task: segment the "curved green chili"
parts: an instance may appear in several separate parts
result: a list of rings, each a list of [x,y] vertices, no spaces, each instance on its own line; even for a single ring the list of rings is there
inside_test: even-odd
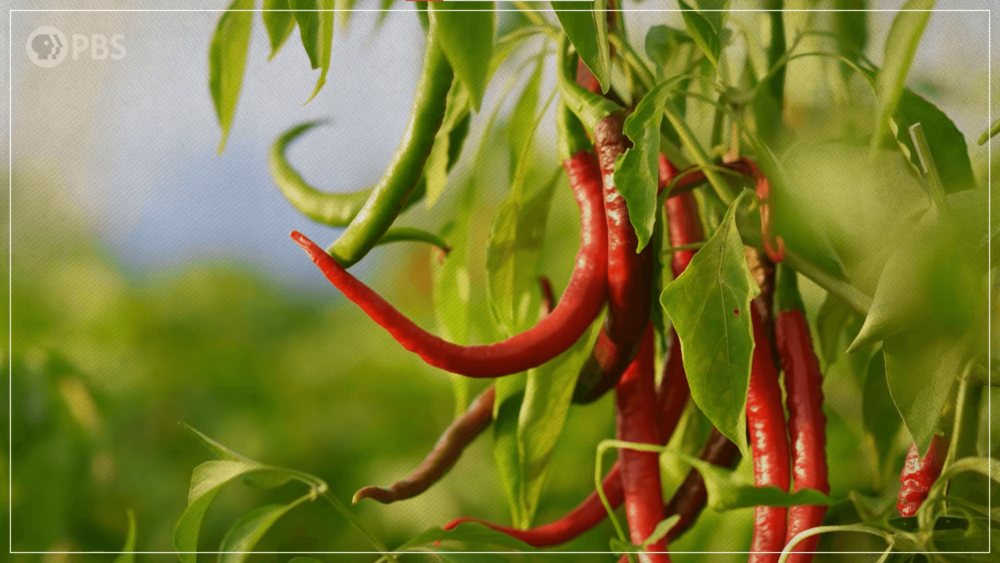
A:
[[[557,52],[557,85],[562,101],[583,123],[587,130],[592,131],[600,120],[614,113],[623,111],[622,107],[601,95],[591,92],[579,85],[576,81],[574,73],[576,69],[575,57],[570,57],[568,53],[570,43],[567,36],[563,35],[563,39]]]
[[[451,249],[450,245],[436,234],[421,229],[410,227],[392,227],[376,242],[376,246],[384,245],[399,242],[422,242],[430,244],[440,250],[446,255]]]
[[[353,220],[369,198],[374,188],[370,187],[353,192],[324,192],[310,185],[289,163],[287,157],[287,148],[304,134],[324,122],[320,120],[299,124],[282,133],[275,141],[269,153],[269,168],[274,182],[292,206],[309,219],[331,227],[347,227]],[[471,119],[471,112],[457,124],[449,133],[449,153],[447,169],[449,172],[458,159],[468,133]],[[424,197],[426,189],[426,178],[422,176],[410,196],[403,205],[401,212],[406,210]]]
[[[383,176],[373,188],[371,194],[340,238],[327,249],[328,254],[345,268],[361,260],[387,231],[410,197],[419,182],[424,164],[431,150],[435,136],[442,123],[445,114],[447,95],[454,77],[438,39],[434,23],[432,18],[422,70],[416,89],[409,121],[400,143]]]

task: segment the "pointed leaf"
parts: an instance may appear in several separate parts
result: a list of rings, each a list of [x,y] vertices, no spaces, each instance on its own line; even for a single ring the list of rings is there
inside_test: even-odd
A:
[[[871,358],[862,396],[862,418],[864,429],[870,452],[874,458],[874,472],[878,480],[874,485],[880,488],[890,469],[887,465],[896,453],[894,446],[896,438],[902,425],[902,421],[892,401],[886,378],[885,358],[883,352],[879,351]]]
[[[128,529],[125,543],[119,556],[115,558],[113,563],[134,563],[135,559],[136,535],[136,525],[134,513],[130,508],[127,512],[128,524]]]
[[[334,29],[334,0],[289,0],[299,27],[302,44],[310,60],[311,68],[321,70],[316,86],[306,104],[315,97],[325,84],[327,73],[329,69]]]
[[[486,550],[492,551],[498,547],[516,551],[535,552],[539,550],[504,533],[497,531],[477,522],[467,522],[461,524],[453,529],[446,531],[439,528],[432,528],[416,536],[398,548],[398,552],[410,550],[415,547],[438,542],[460,542],[470,547],[483,546],[488,546],[492,548]]]
[[[180,422],[181,427],[190,432],[205,446],[220,459],[234,461],[256,462],[234,451],[204,434],[186,423]]]
[[[225,147],[234,117],[241,88],[249,48],[253,17],[254,0],[234,0],[220,18],[211,42],[209,57],[209,85],[216,114],[222,133],[218,151],[221,155]]]
[[[579,371],[590,351],[593,339],[596,335],[595,325],[565,352],[543,365],[528,371],[524,398],[521,406],[517,431],[518,446],[521,463],[522,502],[529,523],[534,516],[553,452],[566,420]]]
[[[714,67],[718,67],[721,44],[718,33],[713,27],[709,20],[682,0],[678,0],[686,27],[695,44],[702,50]]]
[[[877,118],[872,143],[872,153],[876,150],[886,134],[889,119],[895,112],[904,88],[906,78],[915,55],[919,42],[928,22],[935,4],[935,0],[908,0],[897,14],[893,22],[886,40],[882,68],[877,75],[876,84]]]
[[[443,50],[456,76],[466,87],[470,94],[473,107],[479,111],[486,88],[493,48],[494,35],[496,30],[496,15],[493,2],[435,2],[429,6]]]
[[[426,181],[426,203],[428,210],[436,203],[446,188],[448,171],[455,161],[452,157],[453,148],[460,148],[460,142],[456,147],[452,147],[451,140],[454,132],[470,114],[471,102],[467,89],[459,81],[454,81],[449,91],[444,119],[436,134],[432,148],[425,165],[424,170]],[[466,132],[468,124],[466,121]]]
[[[255,546],[271,526],[288,511],[309,498],[308,495],[286,505],[273,504],[258,507],[245,514],[231,527],[222,540],[219,551],[232,553],[219,553],[218,563],[242,563],[248,559]]]
[[[607,0],[597,0],[588,2],[552,1],[551,5],[568,38],[587,67],[597,79],[604,93],[609,91],[611,79],[611,63],[607,31],[607,22],[606,18]]]
[[[614,178],[616,187],[626,201],[630,220],[638,239],[638,252],[648,244],[654,228],[657,210],[658,160],[660,149],[660,127],[666,105],[677,92],[675,88],[680,79],[674,78],[661,83],[643,97],[623,125],[623,132],[634,145],[616,158]]]
[[[932,103],[908,89],[903,90],[897,110],[893,117],[893,124],[897,141],[904,146],[911,162],[920,169],[920,163],[908,131],[913,124],[920,123],[930,144],[931,157],[937,169],[946,193],[950,193],[975,188],[975,183],[964,135],[959,130],[948,116]]]
[[[296,21],[293,12],[289,11],[289,0],[264,0],[261,15],[269,38],[271,49],[269,60],[277,54],[294,29]]]
[[[521,495],[523,484],[521,480],[522,472],[517,437],[517,431],[520,411],[523,400],[527,374],[521,373],[499,379],[496,383],[496,396],[494,409],[493,446],[494,458],[511,514],[512,523],[516,527],[523,528],[529,525],[528,519]]]
[[[730,207],[716,232],[694,257],[685,271],[663,290],[661,302],[674,324],[680,340],[683,360],[694,401],[722,433],[739,446],[745,457],[747,456],[745,409],[754,340],[749,311],[750,301],[760,292],[748,269],[741,239],[736,227],[735,212],[748,193],[744,191]]]

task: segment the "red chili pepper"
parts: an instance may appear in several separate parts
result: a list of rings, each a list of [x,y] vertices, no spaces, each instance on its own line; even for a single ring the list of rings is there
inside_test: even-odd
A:
[[[466,413],[451,425],[440,438],[432,451],[417,468],[406,478],[393,484],[391,487],[385,488],[371,486],[362,488],[355,493],[352,501],[353,505],[365,498],[370,498],[384,504],[411,498],[420,494],[442,478],[455,464],[468,444],[491,423],[495,396],[495,387],[491,385],[475,400]]]
[[[822,376],[818,359],[814,351],[807,321],[797,287],[795,272],[786,266],[779,264],[777,272],[776,300],[778,308],[775,331],[787,394],[788,422],[793,463],[794,491],[812,489],[829,494],[828,472],[825,448],[826,440],[826,420],[823,410]],[[785,545],[795,536],[808,529],[822,525],[826,506],[792,506],[789,510]],[[812,560],[812,552],[816,551],[819,536],[811,536],[796,545],[788,561],[796,563],[807,563]]]
[[[654,362],[655,355],[654,332],[652,324],[648,324],[638,353],[623,375],[616,388],[616,435],[621,441],[649,444],[660,444],[657,427]],[[632,543],[638,545],[652,534],[657,524],[664,519],[658,452],[644,452],[622,448],[619,452],[620,471],[625,500],[625,508]],[[669,557],[664,553],[648,553],[643,556],[643,560],[669,562]],[[666,541],[661,539],[647,546],[650,552],[666,552]]]
[[[614,181],[614,169],[616,158],[633,145],[622,132],[625,116],[617,112],[599,121],[594,132],[595,144],[603,177],[604,199],[608,233],[608,308],[604,324],[590,356],[581,369],[573,402],[588,403],[596,399],[615,386],[637,352],[650,314],[654,265],[652,244],[637,253],[638,239],[629,218],[626,202],[616,188]]]
[[[940,475],[947,450],[946,439],[936,434],[932,439],[926,455],[921,459],[917,446],[914,442],[909,449],[901,476],[901,485],[898,497],[897,509],[902,517],[914,516],[927,497],[931,487]]]
[[[777,371],[759,311],[756,306],[750,306],[755,344],[752,360],[752,367],[747,398],[747,421],[752,451],[756,487],[773,486],[787,492],[789,485],[789,447]],[[787,508],[782,507],[756,506],[755,511],[755,525],[749,561],[753,563],[776,562],[785,544]]]
[[[770,215],[770,182],[758,166],[751,159],[745,158],[739,161],[728,164],[727,166],[737,170],[741,170],[744,174],[752,177],[756,183],[755,191],[759,202],[761,219],[762,239],[762,244],[769,259],[774,262],[780,262],[784,259],[785,249],[783,239],[773,234],[773,227]]]
[[[607,285],[607,230],[601,198],[599,169],[591,153],[581,152],[563,162],[581,212],[581,242],[574,271],[562,298],[551,314],[542,319],[532,328],[501,342],[487,345],[461,346],[446,341],[423,330],[367,286],[345,270],[322,249],[302,234],[293,231],[292,237],[310,256],[330,282],[364,310],[373,320],[382,326],[406,349],[416,353],[426,362],[443,370],[471,377],[496,377],[517,373],[542,364],[560,354],[576,342],[588,328],[603,306]]]

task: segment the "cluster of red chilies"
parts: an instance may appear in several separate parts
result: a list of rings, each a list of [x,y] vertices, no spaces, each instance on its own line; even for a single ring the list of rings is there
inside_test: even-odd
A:
[[[471,377],[494,378],[522,372],[555,358],[582,337],[607,303],[607,313],[593,349],[580,370],[573,402],[589,403],[615,388],[616,435],[622,441],[661,445],[669,440],[691,397],[678,337],[672,328],[666,336],[663,375],[658,387],[654,381],[655,342],[650,312],[656,301],[654,286],[655,257],[651,244],[637,254],[638,241],[624,199],[615,186],[614,168],[617,157],[633,146],[622,130],[626,114],[618,111],[598,120],[585,140],[567,144],[578,149],[562,161],[580,211],[580,246],[568,286],[557,303],[548,280],[542,278],[543,316],[534,327],[493,345],[456,346],[423,330],[351,274],[324,250],[296,231],[292,238],[302,246],[328,279],[405,347],[436,368]],[[753,180],[761,214],[763,252],[747,248],[748,263],[762,292],[749,311],[755,341],[746,407],[747,424],[756,486],[798,491],[808,489],[829,493],[825,446],[826,438],[821,375],[793,270],[783,263],[784,242],[771,231],[769,181],[754,162],[746,158],[722,165]],[[644,547],[643,561],[668,561],[667,545],[691,526],[708,500],[703,477],[693,468],[667,503],[662,500],[658,454],[623,448],[601,486],[612,508],[625,507],[631,543],[642,545],[662,520],[677,515],[679,520],[665,537]],[[495,392],[491,385],[445,433],[423,463],[405,479],[386,488],[366,487],[355,493],[354,502],[368,497],[385,504],[414,497],[439,480],[456,462],[464,448],[492,422]],[[665,203],[674,278],[683,274],[705,235],[692,188],[705,182],[705,173],[693,168],[679,171],[661,154],[658,190],[672,186]],[[826,509],[822,506],[757,506],[749,560],[772,563],[799,533],[822,524]],[[478,522],[540,548],[565,543],[596,526],[608,515],[596,491],[561,519],[530,529],[517,529],[471,518],[460,518],[443,526],[447,531],[465,522]],[[922,461],[914,447],[908,456],[898,506],[904,517],[914,514],[941,470],[938,438]],[[714,428],[698,457],[714,465],[731,468],[739,459],[737,446]],[[789,562],[810,562],[819,536],[812,536],[794,545]],[[578,66],[576,80],[594,94],[600,87],[584,65]],[[779,374],[783,372],[786,401],[783,406]]]

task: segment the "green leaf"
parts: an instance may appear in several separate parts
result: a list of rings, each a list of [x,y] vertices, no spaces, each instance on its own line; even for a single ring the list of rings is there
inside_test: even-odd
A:
[[[291,563],[323,563],[319,561],[319,560],[307,557],[295,557],[288,562]]]
[[[643,541],[643,547],[649,546],[651,544],[656,542],[665,537],[668,532],[680,521],[680,514],[674,514],[658,523],[648,538]]]
[[[492,548],[501,548],[518,551],[535,552],[539,550],[502,532],[497,531],[477,522],[465,522],[451,530],[446,531],[439,528],[432,528],[418,535],[405,543],[396,550],[400,552],[411,550],[415,547],[438,542],[459,542],[470,547],[485,546]],[[488,549],[485,551],[492,551],[496,549]]]
[[[660,128],[666,104],[676,93],[675,86],[679,79],[675,78],[661,83],[643,97],[623,125],[623,132],[634,145],[616,158],[614,178],[616,187],[626,201],[630,220],[638,239],[638,252],[648,244],[654,228],[657,210],[658,160],[660,149]]]
[[[664,76],[663,69],[681,58],[679,52],[682,45],[693,43],[692,38],[686,33],[678,29],[663,25],[657,25],[649,28],[644,41],[644,49],[647,56],[657,67],[657,76]]]
[[[487,282],[488,298],[497,324],[503,334],[511,336],[533,326],[537,318],[540,300],[537,288],[538,263],[550,204],[556,181],[561,173],[557,169],[550,180],[541,184],[533,183],[531,193],[525,194],[524,189],[531,158],[531,140],[552,99],[550,96],[549,101],[539,114],[520,154],[508,197],[499,208],[493,221],[487,253]]]
[[[875,486],[879,490],[884,484],[884,480],[892,469],[888,466],[897,453],[894,447],[896,438],[902,425],[902,421],[897,413],[887,386],[884,352],[879,351],[872,358],[869,365],[862,396],[862,420],[866,438],[873,461],[874,473],[877,479]]]
[[[232,553],[219,553],[218,563],[242,563],[248,559],[255,546],[271,526],[287,512],[311,497],[306,495],[293,502],[286,505],[273,504],[258,507],[245,514],[231,527],[222,540],[219,551]]]
[[[702,50],[714,67],[718,67],[721,45],[718,33],[708,19],[682,0],[678,0],[686,27],[695,44]]]
[[[387,16],[391,13],[391,9],[395,3],[395,0],[380,0],[380,6],[377,18],[375,25],[376,30],[380,30],[384,23]]]
[[[472,105],[477,112],[480,108],[487,84],[489,65],[492,55],[496,21],[493,2],[436,2],[429,5],[430,12],[433,16],[436,30],[441,40],[442,48],[456,76],[467,88],[471,96]]]
[[[702,16],[720,36],[723,32],[725,19],[729,5],[729,0],[694,0]]]
[[[356,0],[336,0],[335,3],[336,7],[336,11],[342,15],[339,20],[341,31],[346,32],[348,29],[349,23],[352,15]]]
[[[930,152],[943,184],[946,193],[950,193],[975,188],[975,183],[964,135],[959,130],[948,116],[930,102],[908,89],[904,89],[891,124],[897,140],[905,149],[905,153],[917,169],[922,169],[917,154],[908,131],[911,125],[920,123],[930,144]]]
[[[708,494],[708,506],[717,511],[723,511],[754,506],[767,506],[786,507],[802,505],[818,505],[827,506],[835,502],[828,496],[813,489],[803,489],[793,493],[771,486],[757,488],[752,482],[739,472],[717,466],[687,454],[667,450],[666,455],[679,457],[698,470],[704,480]]]
[[[841,55],[852,61],[858,61],[864,54],[868,39],[867,0],[834,0],[834,12],[832,12],[834,32],[837,38],[837,48]],[[849,78],[853,75],[854,71],[845,65],[840,65],[845,79]]]
[[[222,135],[218,148],[219,155],[223,152],[233,121],[242,84],[249,48],[253,17],[254,0],[234,0],[220,18],[211,42],[209,54],[209,87]]]
[[[254,461],[214,440],[186,423],[180,422],[181,427],[194,435],[200,442],[220,459],[225,460],[236,461],[253,462]]]
[[[889,119],[895,113],[905,85],[905,81],[922,35],[931,15],[931,11],[903,11],[907,10],[932,10],[935,4],[935,0],[908,0],[896,15],[886,40],[882,68],[878,73],[876,81],[877,118],[871,148],[873,153],[877,150],[885,134]]]
[[[521,502],[529,524],[534,516],[553,452],[566,420],[579,371],[590,351],[593,339],[596,335],[595,325],[570,348],[549,362],[528,371],[524,398],[520,408],[517,435],[521,473]]]
[[[299,27],[302,44],[310,60],[311,68],[321,70],[317,83],[307,103],[315,97],[325,84],[327,73],[329,69],[334,29],[334,0],[289,0]]]
[[[261,15],[269,38],[271,49],[269,60],[273,58],[280,50],[294,29],[296,23],[294,15],[289,9],[289,0],[264,0]]]
[[[917,445],[921,453],[926,452],[939,421],[941,412],[954,382],[970,357],[969,338],[954,338],[943,335],[932,326],[917,326],[886,339],[883,344],[886,366],[887,383],[894,403],[912,439]]]
[[[534,123],[536,119],[535,114],[537,110],[541,81],[544,68],[545,57],[539,56],[537,64],[515,105],[506,127],[506,131],[511,151],[511,174],[517,173],[515,169],[519,162],[518,158],[522,153],[528,141],[533,135]]]
[[[604,94],[609,91],[611,79],[611,63],[608,39],[606,18],[607,0],[596,0],[591,2],[568,2],[554,1],[550,3],[567,36],[584,63],[597,79]]]
[[[826,364],[834,363],[841,349],[841,336],[845,329],[849,320],[853,319],[854,313],[849,306],[832,294],[828,292],[817,314],[816,323],[818,337],[820,344],[819,348],[821,356]]]
[[[867,523],[878,522],[883,522],[891,512],[896,500],[895,495],[882,498],[876,498],[867,496],[853,490],[848,492],[848,497],[862,521]]]
[[[256,472],[263,473],[279,473],[285,470],[265,466],[252,462],[225,460],[205,462],[195,468],[192,477],[187,506],[176,524],[174,535],[174,546],[177,552],[193,552],[197,551],[200,526],[208,507],[223,487],[239,478]],[[196,563],[196,555],[192,553],[177,553],[182,563]]]
[[[226,447],[189,426],[183,425],[222,460],[204,462],[194,469],[188,496],[188,504],[175,526],[173,543],[177,552],[196,552],[201,523],[210,504],[223,487],[241,477],[249,485],[259,488],[272,488],[280,486],[294,479],[307,484],[311,489],[307,499],[324,492],[328,489],[327,484],[319,478],[299,472],[265,465],[244,456]],[[197,563],[195,553],[177,553],[182,563]]]
[[[717,231],[694,257],[685,271],[663,290],[661,302],[674,324],[680,340],[683,360],[694,401],[720,431],[739,446],[744,456],[748,457],[746,438],[745,407],[754,343],[749,308],[752,299],[760,292],[748,269],[741,239],[736,227],[735,212],[749,193],[744,190],[728,209]]]
[[[494,405],[494,420],[493,429],[494,445],[493,450],[494,458],[511,514],[512,522],[515,527],[524,528],[530,524],[522,496],[523,484],[521,479],[522,473],[517,432],[519,421],[519,414],[523,400],[526,383],[526,373],[521,373],[498,379],[496,383],[496,397]]]
[[[983,132],[983,133],[977,141],[977,144],[980,145],[986,144],[987,141],[994,136],[1000,133],[1000,118],[991,125],[989,129]]]
[[[136,525],[134,513],[130,508],[127,512],[128,524],[128,529],[125,543],[122,548],[120,555],[114,559],[114,563],[134,563],[135,559],[136,535]]]
[[[451,158],[452,149],[451,142],[452,132],[470,115],[471,101],[467,90],[460,82],[454,81],[449,91],[445,115],[441,126],[436,134],[432,148],[425,165],[424,172],[426,180],[426,203],[428,210],[437,202],[447,185],[447,176],[450,163],[454,164]]]

